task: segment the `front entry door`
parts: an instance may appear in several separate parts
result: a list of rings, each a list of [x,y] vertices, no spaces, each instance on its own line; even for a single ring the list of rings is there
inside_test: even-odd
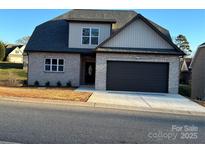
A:
[[[85,83],[88,84],[94,84],[95,80],[95,63],[93,62],[86,62],[85,67]]]

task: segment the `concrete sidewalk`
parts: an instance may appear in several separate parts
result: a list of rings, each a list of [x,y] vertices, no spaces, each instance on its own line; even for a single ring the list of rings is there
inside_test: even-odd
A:
[[[152,93],[145,93],[123,92],[119,92],[97,91],[94,90],[89,92],[93,92],[93,93],[87,102],[70,101],[62,100],[53,100],[33,98],[6,97],[0,97],[1,102],[2,101],[12,101],[22,103],[20,102],[39,104],[48,104],[63,105],[67,105],[81,107],[91,107],[95,108],[99,107],[100,108],[115,109],[135,111],[142,111],[149,112],[164,113],[177,114],[186,115],[205,116],[205,108],[198,104],[180,95]],[[78,89],[77,91],[82,91]],[[85,91],[87,90],[82,90]]]
[[[136,110],[155,112],[171,113],[178,114],[199,115],[205,115],[205,108],[198,104],[180,95],[176,94],[172,94],[152,93],[145,93],[123,92],[101,92],[97,91],[93,93],[93,95],[89,98],[88,102],[90,103],[94,103],[96,107],[108,107],[121,109]]]

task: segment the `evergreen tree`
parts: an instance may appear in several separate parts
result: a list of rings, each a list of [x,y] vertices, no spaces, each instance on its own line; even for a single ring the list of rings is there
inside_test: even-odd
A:
[[[191,55],[189,54],[193,51],[191,51],[189,43],[187,39],[184,35],[181,34],[177,36],[175,40],[175,44],[183,51],[188,55]]]

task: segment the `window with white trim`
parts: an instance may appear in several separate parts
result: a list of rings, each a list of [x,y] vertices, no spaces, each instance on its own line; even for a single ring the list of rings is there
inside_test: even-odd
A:
[[[99,41],[99,28],[83,28],[82,31],[82,44],[89,45],[98,45]]]
[[[64,59],[59,59],[51,58],[47,58],[45,59],[44,70],[47,72],[64,72]]]

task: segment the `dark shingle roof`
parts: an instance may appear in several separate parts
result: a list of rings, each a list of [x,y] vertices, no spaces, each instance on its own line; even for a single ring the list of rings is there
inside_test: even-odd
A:
[[[164,28],[150,20],[146,19],[153,25],[162,33],[168,38],[171,40],[172,40],[170,34],[168,30]]]
[[[6,48],[4,60],[6,60],[9,54],[17,47],[21,48],[23,45],[12,44],[9,44],[5,45],[5,50]]]
[[[91,21],[102,21],[102,22],[107,20],[116,21],[116,24],[114,24],[113,29],[116,30],[122,27],[134,17],[138,14],[135,11],[131,10],[84,10],[76,9],[71,11],[57,17],[52,20],[62,20],[60,19],[68,20]],[[169,31],[157,24],[150,20],[149,20],[157,29],[163,33],[170,39],[171,39],[171,37]]]
[[[116,25],[115,23],[113,29],[118,29],[122,27],[124,25],[134,17],[138,14],[134,11],[130,10],[90,10],[80,9],[76,9],[68,12],[53,19],[54,20],[63,20],[61,19],[68,20],[78,20],[82,19],[87,20],[103,20],[101,21],[108,20],[112,20],[116,21]]]
[[[68,48],[69,22],[69,20],[82,21],[99,21],[105,22],[112,21],[112,22],[116,21],[116,23],[114,23],[112,27],[114,32],[117,31],[130,21],[135,17],[137,16],[137,12],[130,10],[85,10],[75,9],[77,10],[72,10],[51,20],[40,25],[36,27],[27,45],[26,46],[25,51],[53,51],[69,52],[75,50],[73,51],[80,52],[84,52],[83,49],[75,49]],[[158,25],[153,22],[151,23],[162,33],[167,36],[168,39],[171,39],[169,32],[165,29]],[[86,49],[86,51],[92,51]]]
[[[57,21],[49,21],[40,25],[36,27],[27,45],[25,50],[38,50],[47,51],[45,50],[52,51],[64,51],[68,49],[68,22],[67,22],[64,20],[59,20]]]
[[[204,52],[205,51],[201,49],[205,48],[205,42],[199,45],[193,58],[192,59],[191,63],[189,67],[192,68],[194,64],[197,59],[200,52]]]
[[[199,47],[204,46],[205,46],[205,42],[199,45],[201,46]]]
[[[11,52],[12,51],[17,47],[21,48],[23,45],[12,44],[8,44],[4,47],[6,48],[6,52]]]

